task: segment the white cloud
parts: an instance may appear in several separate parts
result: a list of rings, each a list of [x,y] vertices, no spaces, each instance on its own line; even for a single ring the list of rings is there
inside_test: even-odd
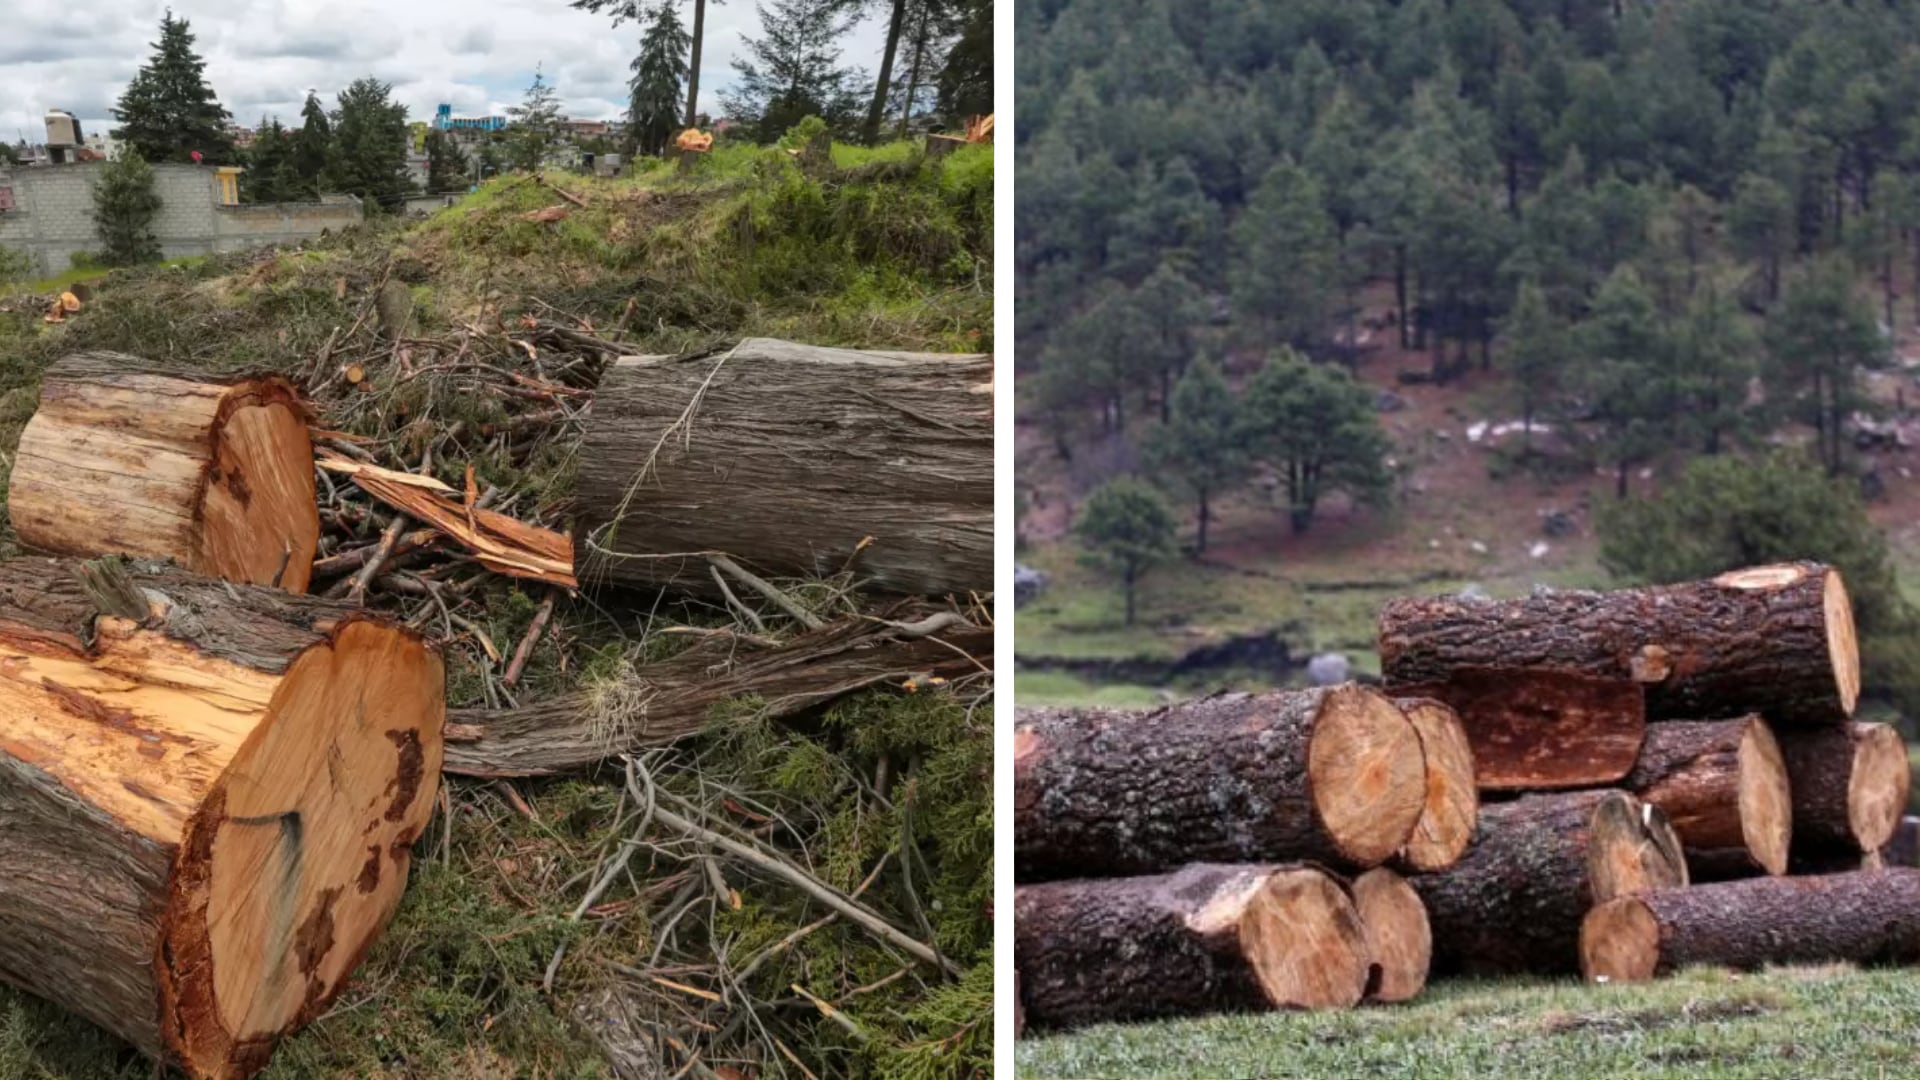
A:
[[[629,65],[640,34],[632,22],[614,29],[608,17],[574,10],[561,0],[89,0],[82,15],[62,0],[0,0],[8,10],[0,40],[0,139],[40,141],[47,109],[72,110],[90,132],[112,127],[110,108],[138,68],[147,61],[165,7],[191,22],[211,85],[238,121],[250,125],[268,113],[295,124],[307,88],[315,88],[327,103],[354,78],[370,75],[389,82],[412,119],[426,119],[444,101],[460,113],[499,112],[518,101],[538,64],[572,116],[610,119],[622,110]],[[718,95],[735,81],[730,61],[743,52],[742,39],[759,31],[756,5],[750,0],[708,6],[701,78],[702,108],[718,108]],[[846,36],[841,63],[871,71],[878,66],[885,26],[869,17]],[[682,20],[691,23],[691,3],[686,3]]]

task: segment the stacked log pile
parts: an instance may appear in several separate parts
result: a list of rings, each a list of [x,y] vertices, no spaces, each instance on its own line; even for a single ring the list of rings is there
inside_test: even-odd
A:
[[[1235,1008],[1335,1008],[1412,999],[1425,984],[1432,947],[1426,905],[1396,869],[1443,868],[1468,848],[1478,807],[1466,738],[1449,708],[1434,701],[1394,698],[1353,684],[1319,690],[1220,695],[1150,711],[1022,709],[1015,733],[1016,960],[1022,1021],[1054,1026]]]
[[[1023,1019],[1039,1027],[1227,1009],[1342,1006],[1410,998],[1432,974],[1573,974],[1604,982],[1650,978],[1686,964],[1920,960],[1920,870],[1875,870],[1897,833],[1910,781],[1904,744],[1892,727],[1853,720],[1861,683],[1851,608],[1840,574],[1821,564],[1756,567],[1681,585],[1607,592],[1539,592],[1517,600],[1405,599],[1388,603],[1379,615],[1384,697],[1364,688],[1213,697],[1150,711],[1023,709],[1015,740],[1016,957]]]
[[[392,354],[435,394],[500,397],[506,418],[434,423],[350,363],[329,372],[326,351],[303,377],[233,376],[161,368],[119,353],[79,354],[51,367],[11,468],[9,516],[29,556],[0,561],[0,978],[73,1010],[192,1077],[246,1077],[265,1067],[278,1040],[325,1011],[395,910],[446,772],[496,778],[584,772],[617,755],[698,732],[726,700],[751,697],[764,717],[788,716],[876,684],[921,692],[991,676],[991,358],[857,352],[762,340],[688,357],[614,359],[621,349],[581,329],[529,322],[480,363],[480,333],[429,359],[424,342],[395,342]],[[519,702],[512,693],[557,605],[586,579],[648,589],[592,602],[651,618],[666,587],[724,605],[734,626],[674,626],[689,647],[587,688]],[[523,467],[565,439],[586,459],[578,501],[516,506],[525,495],[481,488],[471,462],[489,450]],[[476,622],[499,575],[535,591],[539,611],[510,656]],[[448,709],[444,647],[458,640],[485,652],[486,708]],[[809,609],[784,581],[799,576],[834,598]],[[1406,897],[1370,884],[1364,903],[1393,911]],[[1417,768],[1418,749],[1408,728],[1394,765]],[[1381,952],[1403,956],[1418,943],[1399,930]],[[542,366],[557,344],[576,355],[563,365]],[[861,590],[906,594],[862,604]]]

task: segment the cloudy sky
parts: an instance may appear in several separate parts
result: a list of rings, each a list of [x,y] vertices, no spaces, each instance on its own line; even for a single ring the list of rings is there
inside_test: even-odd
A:
[[[237,121],[252,127],[264,113],[295,125],[307,88],[316,88],[331,107],[334,93],[365,74],[389,82],[413,119],[428,119],[439,102],[451,102],[457,115],[498,114],[520,99],[538,64],[557,89],[569,116],[609,119],[624,111],[625,82],[640,33],[632,22],[613,29],[610,18],[574,11],[565,0],[172,0],[90,0],[83,4],[50,0],[0,0],[7,12],[0,36],[0,139],[42,141],[45,110],[63,107],[80,117],[87,131],[104,130],[111,124],[110,107],[149,54],[165,7],[190,20],[212,87]],[[759,32],[754,0],[709,0],[701,80],[701,108],[718,105],[716,94],[734,80],[730,61],[743,51],[742,37]],[[885,28],[868,18],[846,36],[841,62],[871,70],[877,67]],[[682,0],[682,20],[691,24],[692,0]]]

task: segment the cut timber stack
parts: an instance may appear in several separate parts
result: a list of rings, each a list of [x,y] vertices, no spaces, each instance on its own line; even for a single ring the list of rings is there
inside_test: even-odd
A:
[[[411,845],[432,812],[439,783],[445,708],[442,662],[416,635],[341,604],[201,578],[170,568],[130,570],[118,563],[21,558],[0,563],[0,978],[69,1008],[195,1077],[242,1077],[262,1068],[278,1039],[323,1011],[394,911],[407,880]]]
[[[8,513],[23,546],[43,552],[82,556],[120,554],[168,559],[204,575],[306,592],[319,534],[312,452],[305,410],[291,384],[278,376],[224,377],[162,369],[121,353],[87,353],[67,357],[46,370],[38,409],[21,435],[8,489]]]
[[[602,375],[580,456],[579,502],[586,531],[580,559],[583,580],[710,591],[709,553],[727,554],[757,574],[774,577],[822,577],[848,571],[879,591],[929,595],[987,593],[993,589],[993,487],[992,362],[989,356],[864,352],[753,338],[708,355],[621,357]]]
[[[1323,1008],[1408,1000],[1425,985],[1433,941],[1421,897],[1383,861],[1442,867],[1458,855],[1472,835],[1477,805],[1470,755],[1451,710],[1435,702],[1393,700],[1366,688],[1350,685],[1306,691],[1218,695],[1153,711],[1022,709],[1015,739],[1016,955],[1023,1019],[1043,1027],[1236,1008]]]

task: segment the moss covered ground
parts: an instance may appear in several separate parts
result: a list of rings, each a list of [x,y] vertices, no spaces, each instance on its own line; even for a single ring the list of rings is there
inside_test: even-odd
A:
[[[269,1078],[400,1077],[804,1076],[975,1077],[991,1071],[991,681],[963,693],[870,690],[793,724],[766,721],[752,700],[717,708],[708,734],[645,757],[661,789],[727,816],[835,890],[852,894],[938,949],[960,973],[946,978],[908,960],[785,884],[654,835],[579,921],[568,917],[636,823],[617,767],[592,776],[507,783],[457,780],[417,852],[413,880],[396,920],[334,1007],[276,1054]],[[834,147],[831,163],[807,163],[779,148],[723,147],[688,169],[658,163],[624,179],[503,177],[426,220],[381,220],[305,247],[116,273],[94,281],[88,306],[66,325],[45,325],[22,293],[0,303],[0,473],[35,407],[41,370],[61,355],[94,348],[204,369],[305,371],[391,281],[404,285],[395,337],[429,337],[545,319],[590,332],[635,353],[671,352],[759,334],[845,346],[943,351],[991,351],[992,147],[967,147],[935,163],[907,143],[870,149]],[[724,618],[670,597],[593,594],[560,605],[521,682],[522,704],[596,683],[675,647],[655,626]],[[0,1079],[150,1077],[154,1069],[113,1038],[28,995],[0,987]],[[468,607],[475,631],[448,645],[450,705],[483,705],[480,637],[509,653],[533,620],[539,596],[501,578]],[[529,461],[474,452],[434,464],[456,484],[465,465],[554,519],[564,515],[573,464],[564,439]],[[381,415],[344,418],[404,441],[414,429],[394,417],[486,423],[488,405],[405,384],[396,370],[369,367]],[[567,205],[560,221],[530,221],[528,213]],[[0,555],[18,550],[10,531],[0,532]]]

